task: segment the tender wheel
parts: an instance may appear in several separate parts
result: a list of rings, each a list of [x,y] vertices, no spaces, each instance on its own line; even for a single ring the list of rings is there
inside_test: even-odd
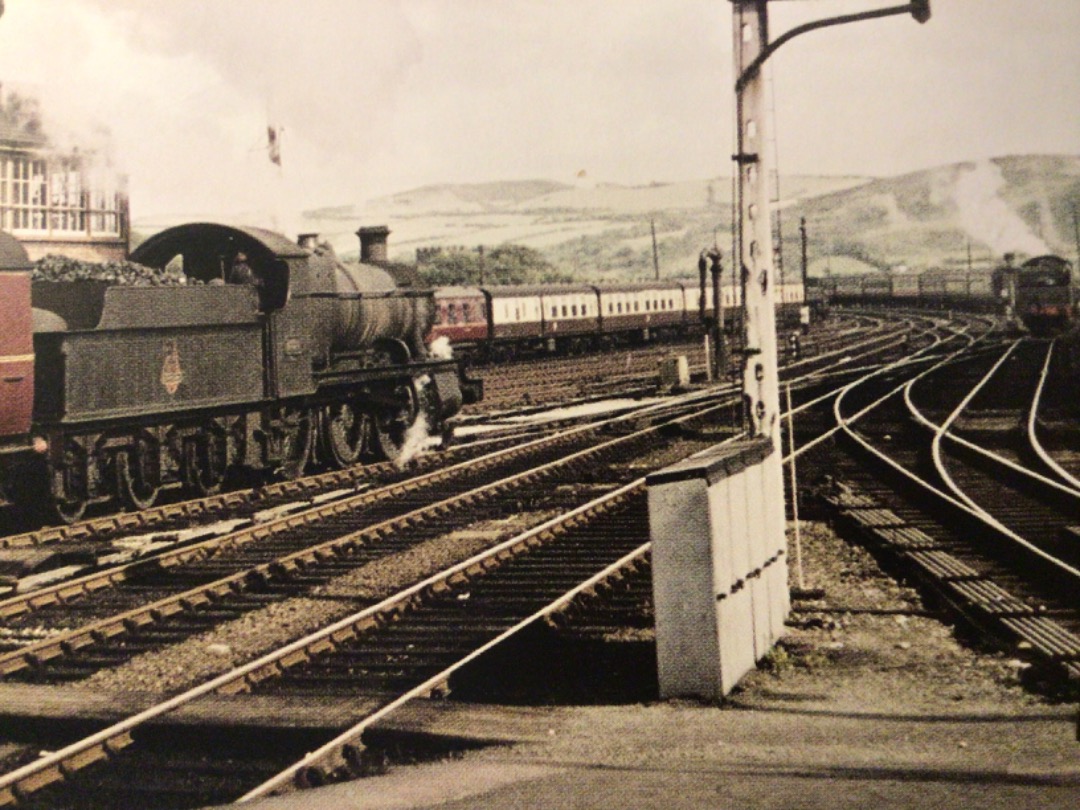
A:
[[[127,508],[138,511],[147,509],[154,505],[160,492],[160,460],[157,448],[147,441],[139,439],[132,449],[118,452],[115,459],[118,490],[122,500]]]
[[[326,407],[323,411],[323,437],[328,462],[338,468],[345,468],[357,463],[365,450],[371,443],[372,419],[370,415],[346,403],[342,403]]]
[[[61,522],[70,524],[82,519],[89,501],[87,458],[82,448],[70,441],[65,449],[63,466],[51,469],[51,510]]]
[[[280,464],[277,474],[288,481],[302,476],[311,457],[315,437],[314,420],[311,413],[306,411],[293,411],[285,413],[281,421],[280,452]]]
[[[203,497],[215,494],[220,490],[225,478],[227,466],[227,450],[225,438],[209,430],[205,430],[184,440],[183,449],[183,470],[185,487],[190,491]]]

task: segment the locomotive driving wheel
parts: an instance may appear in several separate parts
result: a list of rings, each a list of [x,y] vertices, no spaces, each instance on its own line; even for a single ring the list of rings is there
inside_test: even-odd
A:
[[[417,388],[404,384],[397,387],[394,392],[397,405],[380,408],[374,415],[374,440],[375,450],[389,461],[400,463],[411,451],[410,445],[414,445],[427,436],[428,425],[427,420],[428,386],[422,384]]]
[[[372,426],[373,421],[371,415],[348,403],[338,403],[324,408],[322,415],[322,436],[326,451],[327,461],[334,466],[342,469],[357,463],[371,442]]]

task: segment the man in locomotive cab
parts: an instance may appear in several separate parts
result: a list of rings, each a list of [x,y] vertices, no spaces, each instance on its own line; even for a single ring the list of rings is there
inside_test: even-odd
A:
[[[247,261],[247,257],[246,253],[242,251],[238,251],[235,255],[230,266],[226,279],[229,284],[249,284],[257,287],[260,286],[260,281]]]

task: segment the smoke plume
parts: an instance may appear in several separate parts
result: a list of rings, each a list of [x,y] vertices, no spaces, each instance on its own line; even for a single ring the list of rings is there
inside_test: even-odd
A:
[[[974,168],[963,172],[956,178],[954,196],[960,223],[971,237],[984,243],[998,256],[1008,252],[1032,255],[1038,255],[1051,252],[1047,246],[1009,206],[998,194],[1005,182],[999,166],[989,160],[976,163]]]

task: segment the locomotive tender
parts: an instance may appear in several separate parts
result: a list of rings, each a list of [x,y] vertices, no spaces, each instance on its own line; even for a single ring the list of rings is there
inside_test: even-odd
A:
[[[437,316],[431,336],[447,338],[457,350],[488,357],[511,356],[517,353],[568,351],[649,340],[669,334],[687,334],[698,329],[705,320],[715,317],[714,294],[711,283],[704,286],[704,296],[699,284],[674,280],[603,285],[575,284],[467,287],[445,287],[436,290]],[[798,324],[804,297],[802,282],[778,285],[778,321],[787,326]],[[721,295],[727,326],[735,328],[739,315],[740,289],[733,284],[723,285]]]
[[[30,282],[28,266],[9,259],[0,276],[0,359],[3,363],[0,488],[8,500],[49,505],[62,520],[76,520],[90,503],[119,499],[133,509],[151,506],[162,489],[176,487],[203,494],[218,490],[230,470],[241,467],[271,470],[283,477],[298,477],[312,461],[342,468],[365,458],[400,458],[414,430],[440,435],[448,418],[482,394],[480,384],[466,378],[458,361],[434,356],[425,341],[435,314],[434,294],[405,273],[393,274],[385,264],[385,228],[361,228],[361,263],[347,264],[309,238],[303,246],[267,230],[196,222],[168,229],[147,240],[130,256],[133,262],[159,269],[181,267],[188,283],[176,286],[111,286],[98,282]],[[229,268],[239,255],[245,256],[253,283],[225,283]]]

